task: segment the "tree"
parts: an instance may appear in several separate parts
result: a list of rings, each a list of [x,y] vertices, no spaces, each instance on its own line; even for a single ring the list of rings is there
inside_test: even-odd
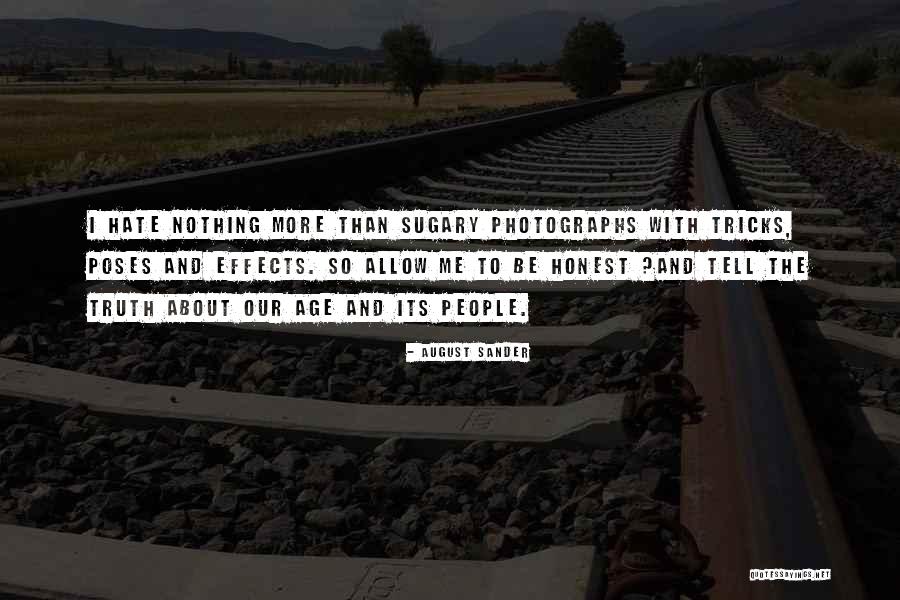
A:
[[[831,65],[832,59],[828,54],[820,54],[814,51],[809,51],[804,56],[804,61],[807,66],[813,73],[816,77],[827,77]]]
[[[325,69],[325,82],[335,87],[340,87],[340,79],[337,65],[334,63],[329,63]]]
[[[883,63],[884,69],[890,74],[895,75],[900,74],[900,44],[893,44],[886,49],[884,54]]]
[[[775,73],[783,69],[783,59],[765,57],[756,60],[750,57],[704,54],[694,57],[672,57],[664,64],[656,66],[654,78],[648,85],[648,89],[675,88],[684,86],[688,80],[692,78],[699,60],[702,60],[704,67],[704,78],[708,85],[721,85],[744,82]]]
[[[258,63],[257,67],[257,71],[259,78],[264,79],[270,79],[272,75],[274,67],[273,63],[267,59],[263,59]]]
[[[851,48],[838,55],[831,64],[829,71],[829,76],[838,86],[846,88],[853,88],[865,86],[877,77],[878,69],[878,62],[871,49]]]
[[[571,30],[566,39],[559,64],[561,78],[576,94],[579,98],[587,98],[611,95],[620,89],[626,66],[624,59],[624,44],[621,37],[612,26],[602,21],[591,21],[581,18],[578,24]]]
[[[660,89],[683,87],[692,76],[696,60],[693,64],[688,58],[682,57],[673,57],[663,64],[656,67],[654,77],[648,85],[649,88]]]
[[[440,83],[443,73],[443,64],[435,55],[432,40],[420,24],[406,24],[399,28],[386,31],[382,36],[381,47],[385,54],[386,65],[392,81],[394,92],[402,94],[408,93],[412,95],[414,107],[419,107],[421,95],[426,88],[433,87]]]
[[[292,72],[293,79],[295,79],[298,83],[298,87],[302,87],[303,82],[306,78],[306,70],[303,64],[293,69]]]

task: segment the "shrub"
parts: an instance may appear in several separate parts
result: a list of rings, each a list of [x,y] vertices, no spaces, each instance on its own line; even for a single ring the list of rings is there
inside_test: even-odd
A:
[[[832,58],[826,54],[820,54],[811,50],[804,56],[804,61],[816,77],[827,77],[832,63]]]
[[[900,75],[900,44],[894,44],[887,48],[883,53],[882,62],[883,70],[890,75]]]
[[[692,65],[690,60],[684,57],[670,58],[666,63],[656,67],[653,80],[648,85],[648,89],[671,88],[683,87],[687,81],[693,76],[695,65]]]
[[[833,61],[829,73],[830,78],[838,85],[845,88],[855,88],[869,84],[876,78],[878,71],[878,61],[869,49],[852,49],[842,53]]]

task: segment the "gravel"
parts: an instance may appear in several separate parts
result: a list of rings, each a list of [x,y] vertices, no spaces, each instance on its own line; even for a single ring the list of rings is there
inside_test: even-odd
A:
[[[479,442],[431,458],[414,454],[403,439],[388,439],[373,449],[353,450],[320,439],[289,439],[237,429],[216,429],[199,423],[128,430],[78,407],[49,414],[26,402],[0,408],[0,426],[5,444],[0,453],[0,522],[63,532],[155,544],[241,553],[325,556],[495,560],[521,555],[556,545],[594,544],[603,549],[619,535],[630,520],[646,516],[675,518],[680,457],[680,439],[667,431],[646,431],[634,445],[613,450],[561,450]]]
[[[82,320],[62,320],[17,326],[0,338],[0,356],[134,382],[301,397],[309,397],[358,403],[448,405],[533,405],[566,403],[597,393],[634,389],[643,373],[660,369],[680,358],[681,338],[680,325],[648,331],[646,348],[635,351],[604,352],[591,349],[580,349],[533,358],[529,363],[487,363],[405,364],[402,351],[385,347],[363,347],[355,343],[333,339],[304,346],[280,345],[237,337],[218,337],[207,333],[157,326],[89,324]]]
[[[813,248],[888,252],[898,256],[895,243],[900,237],[900,228],[895,207],[900,207],[900,166],[882,157],[845,144],[837,133],[820,130],[787,118],[763,107],[749,87],[738,87],[726,91],[722,96],[730,111],[756,133],[762,141],[826,197],[825,205],[842,209],[848,215],[838,223],[844,226],[861,226],[873,234],[861,240],[833,239],[815,239],[806,243]],[[845,402],[881,407],[896,412],[900,409],[900,367],[861,367],[843,363],[839,370],[847,385],[837,387],[843,391]],[[892,338],[900,336],[900,315],[867,310],[836,298],[818,304],[818,318],[873,335]],[[895,288],[899,284],[895,274],[873,272],[867,275],[838,274],[814,265],[814,276],[845,284]],[[798,372],[810,372],[811,364],[797,350]]]
[[[767,146],[782,156],[791,167],[809,181],[817,191],[826,195],[828,206],[838,207],[852,218],[843,224],[863,226],[871,235],[864,240],[839,248],[889,252],[897,255],[900,250],[900,167],[896,162],[845,144],[837,133],[820,130],[787,118],[762,107],[748,86],[728,90],[724,95],[729,108],[751,128]]]
[[[845,529],[870,598],[874,600],[889,600],[896,596],[896,575],[900,566],[900,522],[897,507],[900,502],[900,470],[894,457],[888,454],[882,442],[864,427],[857,426],[861,421],[860,408],[866,406],[877,407],[900,414],[900,368],[888,369],[849,367],[831,349],[820,347],[792,332],[793,325],[786,324],[780,333],[795,382],[827,473],[833,495],[842,514]]]
[[[680,356],[681,331],[677,322],[674,327],[657,326],[645,331],[646,348],[636,351],[606,352],[586,349],[540,355],[528,363],[461,363],[406,365],[403,352],[395,348],[331,339],[305,345],[274,344],[240,335],[211,334],[202,327],[180,329],[174,326],[127,324],[95,324],[86,322],[82,314],[84,286],[73,286],[50,306],[56,311],[40,310],[39,320],[0,323],[0,356],[74,371],[142,383],[326,399],[362,403],[475,405],[487,403],[529,405],[570,402],[599,392],[612,392],[633,388],[642,373],[663,367]],[[678,283],[660,283],[609,294],[566,296],[531,295],[530,325],[572,326],[591,325],[622,314],[644,313],[649,318],[657,306],[683,306]]]

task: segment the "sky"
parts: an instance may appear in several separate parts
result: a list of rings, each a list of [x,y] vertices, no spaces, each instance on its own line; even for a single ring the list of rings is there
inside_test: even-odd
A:
[[[149,27],[173,28],[198,27],[216,30],[254,31],[279,36],[294,41],[310,42],[330,47],[353,45],[376,47],[382,31],[405,21],[423,22],[430,31],[439,47],[470,40],[503,18],[541,10],[562,10],[603,14],[614,20],[635,12],[663,4],[689,4],[705,0],[366,0],[0,0],[0,18],[48,18],[71,17],[96,19]]]

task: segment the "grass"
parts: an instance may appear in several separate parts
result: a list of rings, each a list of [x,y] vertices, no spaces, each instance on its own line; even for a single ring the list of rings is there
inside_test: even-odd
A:
[[[0,186],[13,187],[31,179],[62,181],[88,171],[108,173],[154,163],[167,158],[192,158],[235,148],[350,130],[380,130],[392,125],[408,125],[418,121],[538,102],[573,99],[570,91],[559,83],[530,83],[447,85],[425,93],[420,109],[414,109],[409,98],[389,94],[379,87],[325,89],[269,88],[262,91],[241,86],[224,90],[207,86],[176,86],[177,94],[163,86],[104,90],[104,83],[91,87],[79,86],[78,93],[60,93],[59,88],[4,94],[0,85]],[[637,91],[643,83],[628,82],[625,91]]]
[[[762,94],[767,103],[789,114],[826,129],[840,131],[853,143],[874,150],[892,154],[900,159],[900,97],[890,96],[884,87],[876,85],[855,89],[842,89],[826,79],[816,78],[807,73],[793,72],[788,74],[777,84]]]

